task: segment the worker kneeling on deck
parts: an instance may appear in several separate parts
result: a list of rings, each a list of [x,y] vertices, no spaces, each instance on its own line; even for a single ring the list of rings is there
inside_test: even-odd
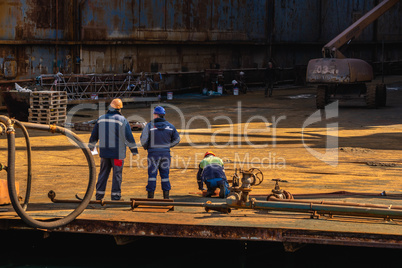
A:
[[[223,161],[212,152],[205,152],[204,158],[199,165],[199,170],[197,174],[197,182],[200,190],[203,190],[203,184],[205,183],[207,187],[207,192],[206,196],[208,197],[212,196],[217,188],[221,189],[220,190],[219,195],[220,198],[224,198],[230,193],[229,186],[227,179],[225,174]]]
[[[107,113],[99,118],[96,123],[92,132],[89,142],[89,148],[93,151],[99,139],[100,158],[101,156],[100,170],[96,187],[96,200],[100,200],[104,198],[107,183],[110,172],[113,168],[113,177],[111,195],[112,200],[121,200],[121,193],[122,175],[124,160],[126,156],[126,147],[128,146],[132,154],[134,155],[138,154],[138,152],[134,138],[129,123],[121,113],[122,106],[124,105],[120,99],[114,99],[110,105]]]
[[[140,138],[143,148],[148,151],[148,183],[145,190],[148,192],[148,198],[154,198],[154,194],[156,186],[158,170],[161,178],[161,185],[163,192],[163,199],[169,199],[169,191],[171,190],[171,186],[169,178],[169,172],[171,159],[170,148],[176,146],[180,141],[180,137],[175,127],[165,119],[165,109],[158,105],[154,110],[153,115],[154,119],[147,124],[142,133]]]

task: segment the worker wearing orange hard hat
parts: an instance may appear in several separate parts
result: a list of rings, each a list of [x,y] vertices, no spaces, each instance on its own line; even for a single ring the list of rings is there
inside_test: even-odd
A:
[[[210,155],[215,156],[216,156],[213,152],[209,151],[208,151],[204,154],[204,158]]]
[[[123,104],[121,100],[121,99],[116,98],[115,100],[114,98],[110,104],[110,108],[111,107],[118,110],[118,109],[122,109],[123,108]]]
[[[197,176],[197,180],[198,186],[200,190],[204,190],[204,182],[207,187],[207,197],[212,196],[217,188],[221,189],[220,190],[219,195],[220,198],[225,198],[229,193],[229,184],[228,184],[224,169],[224,164],[221,158],[217,157],[214,152],[208,151],[204,154],[204,159],[200,162],[198,171]]]
[[[132,154],[135,155],[139,153],[128,121],[121,113],[123,106],[121,99],[114,99],[110,104],[109,108],[106,114],[101,116],[97,121],[91,134],[89,142],[89,148],[95,152],[96,144],[99,140],[99,145],[101,161],[100,170],[96,187],[96,199],[100,200],[104,198],[106,186],[111,170],[113,170],[113,175],[111,197],[112,200],[121,200],[121,195],[122,173],[124,161],[126,154],[126,147],[128,146]]]

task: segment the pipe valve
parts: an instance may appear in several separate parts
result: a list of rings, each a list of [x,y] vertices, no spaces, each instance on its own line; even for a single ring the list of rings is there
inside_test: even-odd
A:
[[[230,187],[232,199],[234,197],[237,201],[245,203],[249,202],[249,194],[252,190],[251,186],[256,186],[262,183],[264,178],[263,174],[261,170],[254,168],[252,168],[247,171],[240,169],[236,169],[233,178],[233,182],[232,187]],[[241,178],[240,175],[238,175],[241,174]]]
[[[6,129],[7,129],[6,125],[2,123],[0,123],[0,135],[4,135],[6,133]]]
[[[277,178],[278,179],[273,179],[271,180],[276,182],[274,188],[271,192],[273,192],[267,197],[267,201],[269,201],[270,197],[274,197],[280,199],[293,199],[293,195],[290,193],[280,188],[279,183],[279,182],[288,183],[288,181]]]

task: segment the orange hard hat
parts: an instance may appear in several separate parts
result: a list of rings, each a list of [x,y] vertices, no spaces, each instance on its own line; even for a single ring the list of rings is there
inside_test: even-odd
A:
[[[123,108],[123,104],[121,100],[121,99],[116,98],[115,100],[114,98],[110,104],[111,107],[115,109],[119,109]]]
[[[211,151],[207,151],[204,156],[204,158],[209,155],[217,156]]]

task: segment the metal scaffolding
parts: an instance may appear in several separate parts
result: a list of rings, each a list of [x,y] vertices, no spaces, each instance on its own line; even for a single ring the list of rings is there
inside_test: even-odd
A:
[[[42,87],[52,90],[67,92],[68,100],[70,104],[79,103],[88,101],[109,100],[115,98],[120,98],[127,102],[147,102],[159,100],[164,84],[161,74],[149,74],[145,73],[135,74],[130,73],[124,74],[78,74],[64,75],[59,73],[55,75],[42,75],[38,78]]]

